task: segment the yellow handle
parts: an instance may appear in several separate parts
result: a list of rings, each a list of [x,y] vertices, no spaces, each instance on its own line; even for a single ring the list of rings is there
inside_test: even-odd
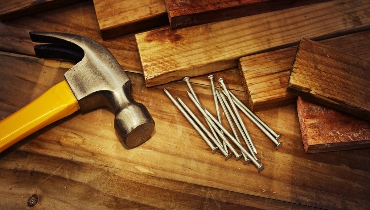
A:
[[[79,110],[78,102],[76,99],[67,82],[64,80],[51,88],[42,95],[15,113],[6,118],[0,122],[0,153],[12,145],[36,131]]]

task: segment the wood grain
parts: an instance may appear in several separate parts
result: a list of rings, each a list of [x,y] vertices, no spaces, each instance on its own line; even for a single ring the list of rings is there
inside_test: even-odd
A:
[[[320,2],[324,2],[324,0],[303,0],[299,1],[293,0],[285,0],[281,1],[271,0],[217,0],[198,1],[194,0],[187,1],[169,0],[165,0],[171,29],[175,29],[215,22],[226,20],[263,13],[311,4]]]
[[[113,38],[119,36],[140,32],[161,26],[168,25],[169,21],[167,16],[166,7],[163,0],[139,0],[141,1],[131,0],[120,1],[112,0],[94,0],[94,5],[101,32],[103,39],[108,39]]]
[[[336,34],[362,29],[370,26],[370,18],[364,12],[370,10],[370,4],[366,1],[356,1],[345,0],[341,1],[333,1],[257,15],[215,23],[174,30],[163,28],[136,35],[141,61],[143,68],[147,87],[166,83],[172,81],[181,79],[185,76],[195,76],[237,67],[239,58],[248,55],[274,48],[295,44],[303,37],[311,38],[323,36],[332,36]]]
[[[265,169],[260,175],[254,167],[232,159],[226,162],[220,153],[213,154],[187,121],[180,114],[164,94],[161,86],[146,88],[141,74],[127,73],[133,83],[133,98],[148,108],[156,123],[156,131],[152,138],[141,146],[131,150],[124,149],[115,136],[112,113],[105,109],[99,109],[86,114],[79,113],[51,125],[37,132],[10,148],[0,155],[0,194],[2,198],[1,207],[8,208],[25,208],[27,199],[33,194],[39,195],[40,200],[36,207],[71,208],[86,208],[98,206],[102,208],[212,208],[273,208],[290,209],[314,207],[323,208],[359,208],[370,205],[368,197],[369,191],[370,166],[362,163],[370,161],[370,150],[361,150],[311,155],[306,155],[303,151],[295,105],[260,112],[256,114],[275,130],[282,134],[283,147],[277,151],[268,138],[243,116],[245,122],[259,152],[259,156],[265,165]],[[0,118],[4,118],[20,108],[57,82],[63,79],[63,74],[71,64],[58,61],[46,60],[16,54],[0,53],[0,60],[4,62],[0,71],[0,77],[5,83],[0,83]],[[204,106],[214,112],[212,95],[207,77],[192,78],[194,88]],[[186,96],[187,86],[182,82],[173,82],[165,86],[173,95],[181,97],[187,104],[191,102]],[[224,79],[234,89],[242,89],[240,78],[235,76],[239,72],[235,69],[231,71],[216,73],[215,77],[230,75]],[[244,92],[232,90],[238,97],[243,98]]]
[[[126,71],[142,73],[142,70],[136,43],[134,35],[103,41],[100,32],[99,26],[96,17],[93,3],[90,1],[85,1],[80,3],[38,14],[5,22],[0,22],[0,50],[4,51],[30,55],[34,55],[33,47],[35,44],[29,39],[29,31],[56,31],[76,34],[88,37],[102,44],[110,50],[110,51]]]
[[[307,39],[302,39],[299,45],[291,73],[288,85],[288,90],[320,104],[339,110],[366,120],[370,120],[370,94],[368,90],[370,86],[370,62],[345,53],[342,51],[334,49]]]
[[[304,145],[304,149],[306,153],[312,153],[345,150],[353,149],[370,148],[370,122],[360,119],[356,117],[315,104],[298,97],[297,102],[297,108],[299,121],[302,134],[302,141]]]
[[[34,0],[14,0],[10,1],[4,0],[0,0],[0,20],[7,20],[17,18],[36,13],[53,9],[83,1],[85,0],[48,0],[44,1]]]
[[[243,83],[248,96],[248,107],[251,109],[256,111],[268,109],[294,103],[296,102],[296,95],[286,91],[292,66],[297,49],[297,47],[291,47],[244,57],[240,59],[239,68],[242,78],[244,78]],[[370,32],[368,29],[367,31],[359,32],[320,41],[318,42],[325,45],[334,47],[342,51],[364,59],[368,59],[370,55]]]

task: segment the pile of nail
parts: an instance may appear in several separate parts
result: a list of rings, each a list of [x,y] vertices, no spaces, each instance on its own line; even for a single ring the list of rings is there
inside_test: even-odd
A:
[[[264,168],[257,156],[257,151],[245,125],[240,115],[239,110],[249,118],[275,145],[277,149],[281,147],[281,142],[278,141],[280,135],[276,133],[269,127],[234,95],[227,87],[223,78],[219,78],[218,82],[221,90],[215,87],[213,75],[209,75],[215,106],[217,117],[213,116],[207,109],[202,106],[198,98],[191,85],[189,76],[183,79],[187,84],[189,91],[187,92],[189,97],[204,118],[208,128],[200,120],[180,98],[175,99],[169,92],[169,91],[164,88],[165,93],[200,135],[213,152],[220,151],[225,156],[225,160],[227,160],[234,154],[236,161],[244,157],[244,164],[247,164],[251,162],[256,166],[260,173]],[[219,105],[221,105],[223,113],[227,120],[232,133],[229,132],[222,124],[221,115]],[[246,148],[243,147],[239,136],[240,134],[245,143]],[[235,149],[233,145],[237,147],[240,153]],[[232,145],[229,141],[230,139],[233,144]]]

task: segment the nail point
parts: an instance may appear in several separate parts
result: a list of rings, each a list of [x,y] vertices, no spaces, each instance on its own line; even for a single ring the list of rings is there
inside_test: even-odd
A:
[[[276,145],[276,149],[277,149],[281,148],[282,144],[282,142],[278,142],[277,147]]]
[[[258,167],[258,171],[259,173],[263,171],[264,169],[264,165],[262,164]]]

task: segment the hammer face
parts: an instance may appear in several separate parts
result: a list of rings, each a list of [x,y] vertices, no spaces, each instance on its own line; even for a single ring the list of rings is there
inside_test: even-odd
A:
[[[130,103],[128,106],[116,113],[115,123],[114,124],[117,135],[125,148],[130,149],[136,147],[140,145],[149,139],[153,133],[155,125],[154,121],[150,115],[147,109],[142,104],[136,103]]]

